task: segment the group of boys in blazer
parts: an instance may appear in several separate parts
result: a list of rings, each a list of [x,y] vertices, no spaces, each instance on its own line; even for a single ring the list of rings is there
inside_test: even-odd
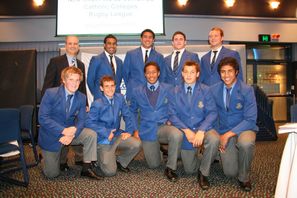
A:
[[[212,50],[203,56],[200,62],[197,54],[186,50],[186,35],[179,31],[175,32],[172,37],[172,45],[174,50],[171,55],[164,57],[153,48],[155,33],[149,29],[144,30],[140,35],[141,47],[127,52],[124,63],[116,56],[117,38],[112,35],[107,35],[104,40],[104,52],[96,56],[92,57],[87,76],[87,84],[94,97],[94,101],[90,106],[90,110],[86,117],[83,129],[76,127],[74,139],[80,136],[79,133],[96,135],[97,139],[96,157],[93,156],[92,161],[97,161],[96,165],[85,165],[82,175],[100,179],[105,176],[114,176],[117,170],[129,173],[128,165],[137,154],[142,147],[149,168],[156,168],[161,164],[160,144],[168,144],[168,157],[164,174],[169,181],[175,182],[179,179],[176,173],[177,161],[180,155],[186,173],[197,173],[197,179],[200,186],[203,190],[207,190],[210,186],[208,179],[210,168],[219,151],[224,172],[228,176],[237,177],[241,188],[246,191],[251,191],[251,181],[249,175],[255,141],[257,108],[252,88],[244,83],[239,54],[222,46],[223,38],[223,31],[219,28],[212,28],[209,34],[209,42]],[[39,117],[41,121],[40,142],[43,151],[60,152],[63,143],[57,141],[60,136],[48,136],[56,145],[56,149],[51,149],[42,137],[46,134],[50,134],[53,126],[46,123],[46,119],[50,117],[46,111],[55,114],[50,108],[55,108],[59,111],[63,111],[65,104],[58,107],[52,105],[61,105],[56,102],[46,103],[48,94],[55,89],[60,89],[60,100],[66,101],[64,84],[58,88],[48,89],[41,103],[43,112]],[[71,108],[73,118],[83,114],[81,109],[76,108],[77,98],[75,92]],[[72,124],[77,127],[78,123],[64,121],[62,112],[54,122],[61,121],[59,130]],[[120,93],[120,85],[123,78],[126,86],[126,99]],[[126,130],[120,129],[121,116],[124,118]],[[198,152],[202,152],[202,158],[198,161]],[[77,67],[80,61],[76,60]],[[63,55],[65,60],[68,55]],[[48,70],[52,67],[49,63]]]

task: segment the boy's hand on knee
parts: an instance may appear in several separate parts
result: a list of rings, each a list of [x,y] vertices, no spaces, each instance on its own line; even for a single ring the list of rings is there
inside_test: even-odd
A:
[[[200,131],[200,129],[195,135],[194,142],[193,140],[193,145],[194,147],[198,147],[202,145],[203,144],[204,136],[205,135],[204,131]]]
[[[129,133],[122,133],[121,135],[121,139],[124,140],[129,139],[127,138],[131,137],[131,134]]]

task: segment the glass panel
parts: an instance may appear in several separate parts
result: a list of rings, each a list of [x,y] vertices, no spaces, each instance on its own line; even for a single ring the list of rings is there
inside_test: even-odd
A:
[[[263,45],[259,46],[249,46],[249,48],[247,50],[247,59],[252,60],[286,60],[286,51],[287,47],[285,46],[274,46],[266,45]]]
[[[251,64],[247,64],[246,67],[246,71],[247,81],[246,79],[247,84],[251,85],[254,84],[253,81],[253,71],[254,73],[253,69],[253,65]]]
[[[287,102],[288,98],[286,97],[269,97],[269,99],[273,100],[273,119],[276,121],[286,121],[288,120],[287,113]]]
[[[266,65],[259,65],[258,63],[257,68],[257,83],[259,87],[263,89],[263,91],[267,94],[284,94],[287,92],[286,85],[287,80],[286,75],[286,64]]]

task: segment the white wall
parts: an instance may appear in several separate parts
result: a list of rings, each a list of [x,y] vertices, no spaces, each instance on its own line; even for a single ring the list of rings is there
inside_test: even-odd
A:
[[[209,30],[214,26],[218,26],[224,29],[225,33],[225,41],[258,41],[258,34],[268,34],[279,33],[281,36],[278,42],[284,42],[297,43],[297,18],[283,19],[279,19],[275,18],[271,19],[265,18],[232,17],[197,16],[165,15],[165,30],[166,36],[158,36],[157,40],[170,40],[173,32],[180,30],[186,33],[188,40],[206,41]],[[56,20],[56,16],[35,16],[33,17],[25,17],[27,18],[15,17],[10,18],[4,17],[0,17],[0,42],[17,42],[52,41],[62,41],[64,38],[55,37]],[[131,40],[135,39],[139,40],[139,37],[127,36],[119,36],[119,39],[124,40]],[[79,40],[102,40],[101,37],[84,37]]]
[[[211,28],[215,26],[221,27],[224,31],[225,35],[224,39],[227,41],[258,41],[258,34],[271,34],[278,33],[282,36],[280,36],[279,42],[297,42],[297,19],[275,19],[273,20],[265,18],[247,18],[239,17],[235,18],[211,17],[189,17],[167,16],[166,19],[166,31],[170,36],[175,30],[180,29],[186,33],[189,40],[193,39],[196,40],[207,40],[208,33]]]

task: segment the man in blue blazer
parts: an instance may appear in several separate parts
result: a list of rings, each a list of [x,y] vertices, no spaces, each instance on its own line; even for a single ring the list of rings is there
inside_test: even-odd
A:
[[[216,84],[211,87],[216,103],[218,109],[219,117],[216,130],[218,132],[217,137],[220,141],[220,145],[219,147],[222,164],[225,175],[238,178],[240,186],[244,191],[251,191],[251,182],[249,176],[250,169],[253,157],[256,135],[256,131],[258,131],[258,127],[256,126],[257,114],[257,106],[253,88],[249,86],[236,77],[240,71],[236,58],[230,57],[226,57],[219,62],[218,71],[220,74],[222,81]]]
[[[170,122],[176,127],[183,131],[183,139],[181,153],[181,157],[186,173],[194,173],[198,170],[197,178],[200,186],[203,190],[207,190],[210,185],[207,178],[210,172],[210,167],[217,154],[219,141],[213,137],[216,133],[213,129],[213,125],[217,117],[217,112],[216,105],[209,87],[198,82],[200,71],[199,65],[193,61],[186,61],[181,72],[184,80],[183,84],[175,87],[170,102]],[[203,146],[203,155],[199,166],[197,156]]]
[[[67,67],[72,66],[79,68],[83,72],[83,76],[85,77],[85,66],[81,60],[77,59],[77,55],[79,51],[79,40],[77,36],[70,35],[65,38],[65,48],[66,54],[52,58],[51,58],[46,70],[43,86],[41,94],[43,96],[45,92],[48,88],[57,87],[61,85],[61,73],[63,69]],[[70,147],[63,147],[60,160],[61,163],[60,168],[62,170],[69,170],[69,167],[67,163],[67,154]],[[83,148],[79,145],[75,146],[72,146],[72,148],[75,153],[75,163],[79,165],[81,164],[82,160]],[[85,78],[83,78],[83,81],[81,82],[78,90],[86,95],[86,87]]]
[[[123,95],[115,92],[116,86],[115,81],[112,76],[103,76],[100,81],[100,88],[103,93],[103,96],[94,101],[91,106],[86,123],[86,127],[85,130],[97,133],[98,139],[98,144],[97,148],[98,156],[98,163],[102,172],[103,172],[105,176],[112,176],[116,174],[117,169],[124,172],[129,172],[128,165],[137,154],[139,151],[142,143],[137,139],[131,136],[131,135],[135,129],[135,124],[133,116],[127,105]],[[125,122],[126,130],[124,131],[119,127],[122,115]],[[116,150],[120,151],[118,155],[116,155]]]
[[[200,62],[197,54],[189,51],[185,49],[186,45],[186,36],[183,32],[179,31],[178,31],[173,34],[172,39],[172,45],[174,50],[171,54],[166,57],[165,58],[165,72],[166,70],[165,82],[174,86],[175,86],[179,85],[183,83],[182,76],[182,74],[181,76],[183,66],[186,61],[193,61],[199,64]]]
[[[100,86],[100,80],[104,75],[108,75],[113,76],[116,82],[116,92],[120,94],[120,86],[122,81],[123,63],[121,59],[116,56],[115,55],[117,48],[117,39],[114,35],[108,34],[104,39],[104,52],[103,52],[97,56],[93,56],[91,59],[88,71],[87,78],[87,83],[90,90],[93,95],[95,100],[101,96],[102,96],[102,94],[99,88]]]
[[[57,177],[60,173],[60,156],[62,147],[69,145],[76,145],[83,144],[83,167],[81,175],[96,179],[100,179],[102,178],[95,173],[92,161],[97,161],[96,146],[96,142],[97,138],[96,133],[82,130],[84,127],[86,112],[86,96],[77,90],[83,78],[83,74],[80,69],[73,67],[67,67],[61,72],[61,77],[63,84],[59,87],[47,89],[40,105],[39,114],[39,121],[40,125],[38,141],[39,145],[41,148],[44,160],[43,172],[47,177],[52,178]]]
[[[141,84],[146,84],[146,80],[143,71],[146,62],[151,62],[151,61],[155,62],[159,65],[160,69],[160,79],[159,77],[160,82],[163,82],[165,78],[165,71],[164,60],[163,55],[156,51],[153,46],[155,38],[155,35],[153,31],[149,29],[144,29],[141,34],[141,45],[140,47],[130,51],[128,51],[125,57],[123,69],[123,77],[125,82],[126,88],[126,97],[129,101],[131,97],[133,89]]]
[[[180,150],[182,138],[182,133],[168,122],[169,116],[168,112],[169,94],[171,86],[167,84],[159,82],[160,69],[156,62],[148,62],[144,68],[144,72],[147,82],[145,85],[141,85],[134,89],[130,107],[135,116],[135,120],[138,121],[138,112],[140,112],[140,125],[138,130],[140,138],[141,139],[145,158],[149,168],[156,168],[161,164],[160,147],[160,143],[168,144],[168,159],[166,164],[166,168],[164,173],[168,180],[173,182],[177,181],[178,177],[175,171],[177,168],[177,161]]]
[[[223,41],[224,33],[222,29],[217,27],[215,27],[211,29],[211,30],[208,37],[211,50],[201,58],[201,69],[200,82],[201,82],[209,86],[221,81],[220,75],[217,71],[218,65],[221,60],[225,57],[234,57],[240,65],[241,62],[240,57],[238,52],[233,50],[228,49],[223,46],[222,47]],[[243,74],[242,67],[243,66],[239,65],[239,69],[238,78],[243,81]]]

